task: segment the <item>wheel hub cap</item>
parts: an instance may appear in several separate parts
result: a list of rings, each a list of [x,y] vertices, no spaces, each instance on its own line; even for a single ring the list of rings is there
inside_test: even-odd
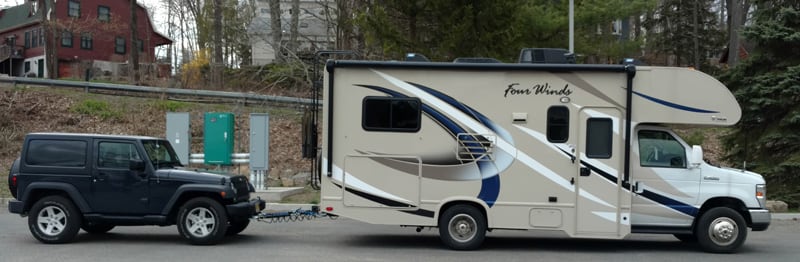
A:
[[[738,228],[736,222],[729,218],[725,217],[721,217],[714,220],[709,228],[709,234],[712,241],[716,244],[724,246],[733,243],[736,239],[738,235]]]
[[[471,217],[467,215],[462,214],[455,216],[451,219],[449,224],[450,230],[450,234],[452,238],[460,242],[466,242],[472,239],[476,234],[475,230],[477,225],[476,221]]]

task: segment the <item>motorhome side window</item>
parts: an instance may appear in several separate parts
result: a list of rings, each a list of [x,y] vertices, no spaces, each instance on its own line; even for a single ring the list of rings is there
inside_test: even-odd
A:
[[[655,167],[682,168],[686,168],[686,154],[683,145],[675,139],[669,132],[650,130],[639,130],[638,135],[640,165],[644,167]]]
[[[563,106],[555,106],[549,108],[547,112],[547,137],[549,142],[562,143],[568,141],[569,127],[569,111],[567,107]]]
[[[586,140],[586,155],[590,158],[602,158],[606,159],[611,158],[612,154],[613,136],[613,121],[609,118],[591,118],[587,119]]]
[[[68,167],[84,167],[86,164],[87,154],[86,156],[87,143],[84,141],[58,140],[31,140],[28,145],[28,149],[26,157],[26,164],[33,166]]]
[[[416,132],[420,129],[421,115],[421,104],[418,98],[403,98],[381,97],[367,97],[363,99],[362,110],[362,129],[369,131],[402,132]]]

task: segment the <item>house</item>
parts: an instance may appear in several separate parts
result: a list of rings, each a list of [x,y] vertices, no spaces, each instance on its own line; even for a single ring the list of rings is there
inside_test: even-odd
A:
[[[139,62],[142,67],[160,76],[169,75],[169,64],[156,64],[155,50],[157,46],[168,45],[174,42],[154,28],[147,9],[137,3],[137,40],[132,40],[130,25],[131,12],[129,0],[30,0],[20,5],[0,10],[0,74],[16,76],[66,78],[70,77],[82,79],[90,74],[126,74],[125,70],[133,48],[139,49]]]
[[[326,50],[334,47],[334,37],[333,22],[335,18],[335,4],[333,0],[299,0],[298,24],[297,53],[311,54],[319,50]],[[273,46],[271,14],[268,0],[256,0],[255,5],[255,15],[249,27],[250,40],[252,49],[252,65],[262,65],[272,63],[275,58],[275,44]],[[292,13],[292,0],[280,0],[280,5],[282,40],[279,46],[287,47],[290,38]]]

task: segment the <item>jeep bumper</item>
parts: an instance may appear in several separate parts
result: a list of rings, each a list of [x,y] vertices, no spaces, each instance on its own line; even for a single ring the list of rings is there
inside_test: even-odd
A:
[[[763,209],[750,209],[749,211],[752,223],[750,226],[753,231],[763,231],[767,229],[770,224],[771,220],[771,215],[769,210]]]
[[[247,202],[243,202],[227,205],[226,209],[230,217],[237,217],[242,218],[244,217],[249,218],[255,215],[259,212],[264,209],[266,205],[265,201],[260,199],[252,199]]]
[[[16,200],[10,200],[8,204],[8,209],[10,213],[18,214],[22,214],[24,206],[24,203],[20,201]]]

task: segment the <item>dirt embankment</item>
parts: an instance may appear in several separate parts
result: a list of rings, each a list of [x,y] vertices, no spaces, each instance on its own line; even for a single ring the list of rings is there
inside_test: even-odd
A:
[[[270,113],[270,169],[310,170],[309,162],[301,158],[301,137],[300,117],[302,113],[300,109],[281,107],[264,104],[259,105],[221,104],[178,102],[162,98],[148,98],[86,93],[78,89],[71,89],[40,87],[20,87],[0,86],[0,177],[4,181],[12,161],[19,155],[24,135],[31,132],[65,132],[138,135],[164,137],[166,125],[166,113],[170,111],[191,113],[192,144],[192,153],[203,153],[203,112],[233,112],[236,116],[236,153],[247,152],[249,148],[249,113]],[[232,170],[236,172],[248,172],[245,167]]]

